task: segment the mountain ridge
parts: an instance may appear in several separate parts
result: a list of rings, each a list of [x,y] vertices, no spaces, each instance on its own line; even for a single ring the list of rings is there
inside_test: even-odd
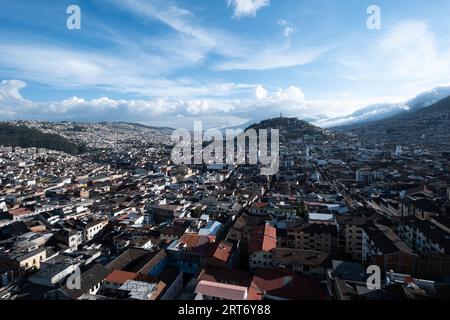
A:
[[[341,124],[326,126],[333,130],[338,130],[347,129],[352,127],[356,127],[397,116],[402,114],[413,113],[418,110],[425,108],[449,96],[450,96],[450,87],[442,86],[416,95],[415,97],[404,102],[394,103],[385,103],[373,104],[360,109],[347,116],[338,117],[326,120],[326,122],[345,122]],[[346,122],[345,119],[349,119]]]
[[[7,147],[15,147],[30,148],[34,147],[38,148],[42,148],[64,152],[69,154],[76,155],[80,153],[84,150],[84,146],[78,145],[59,135],[46,133],[34,128],[30,128],[25,125],[18,123],[15,124],[11,123],[2,122],[0,126],[0,145]]]
[[[340,131],[352,133],[357,135],[363,139],[370,139],[374,142],[380,142],[396,144],[402,144],[410,141],[432,146],[435,145],[446,145],[450,146],[450,96],[449,96],[429,106],[419,109],[415,111],[397,115],[390,118],[348,128],[340,128]]]

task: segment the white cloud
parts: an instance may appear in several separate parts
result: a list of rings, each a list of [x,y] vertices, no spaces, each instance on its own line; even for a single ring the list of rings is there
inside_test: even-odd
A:
[[[60,101],[48,102],[34,102],[24,99],[19,91],[26,86],[25,82],[14,80],[0,81],[0,120],[18,120],[23,119],[64,121],[118,121],[151,122],[157,126],[163,121],[168,124],[177,122],[179,117],[187,119],[196,116],[206,117],[213,116],[219,117],[230,115],[226,118],[230,120],[231,114],[240,101],[221,99],[178,99],[168,98],[164,99],[158,98],[147,100],[139,100],[113,99],[106,97],[88,100],[80,97],[73,97]]]
[[[395,102],[388,98],[385,98],[384,102],[380,103],[370,104],[348,115],[342,115],[329,117],[316,122],[316,124],[324,127],[328,127],[344,125],[381,120],[397,115],[405,111],[411,111],[413,112],[425,107],[429,106],[449,96],[450,94],[450,86],[435,88],[422,93],[411,99],[406,101]],[[385,102],[390,100],[393,102]]]
[[[56,88],[73,89],[85,88],[106,90],[121,94],[125,93],[138,95],[147,98],[163,98],[198,99],[236,96],[253,91],[256,86],[244,84],[192,80],[190,75],[178,79],[174,76],[179,70],[204,68],[216,71],[241,70],[264,70],[302,65],[315,61],[324,50],[318,49],[293,49],[288,46],[267,45],[267,42],[241,38],[224,31],[205,27],[200,25],[192,12],[176,6],[170,1],[157,0],[153,1],[133,0],[114,1],[109,2],[132,15],[138,15],[152,22],[159,21],[174,30],[163,32],[154,37],[145,33],[131,33],[126,30],[120,30],[95,22],[96,30],[91,39],[103,44],[114,45],[114,50],[105,49],[101,44],[97,49],[77,48],[69,45],[62,47],[49,39],[42,37],[40,42],[20,42],[7,39],[0,44],[0,72],[4,78],[14,78]],[[215,59],[207,59],[213,54]]]
[[[255,90],[255,95],[257,100],[261,100],[266,98],[268,94],[268,92],[263,86],[259,85],[258,85]]]
[[[423,21],[404,21],[396,24],[390,28],[386,28],[385,32],[380,34],[379,38],[371,41],[366,48],[359,46],[357,51],[353,48],[342,55],[339,60],[345,71],[343,77],[347,79],[353,79],[359,82],[370,82],[372,88],[379,88],[385,91],[391,83],[396,85],[391,87],[396,90],[400,97],[410,96],[418,92],[450,82],[450,48],[438,42],[436,35],[432,32],[428,23]]]
[[[290,36],[294,31],[294,29],[292,27],[288,26],[286,26],[283,32],[283,36],[286,37],[290,37]]]
[[[241,17],[248,16],[255,17],[258,10],[262,8],[270,5],[270,0],[228,0],[228,5],[234,7],[234,16],[237,17]]]
[[[219,113],[228,113],[234,109],[233,105],[226,101],[219,101],[211,100],[202,99],[198,100],[187,101],[183,105],[185,112],[189,115],[194,115],[205,114],[212,113],[210,114]]]
[[[291,67],[309,64],[315,61],[324,53],[329,50],[321,48],[317,48],[293,50],[288,46],[264,49],[242,57],[238,59],[233,59],[217,64],[213,69],[219,71],[240,70],[266,70]]]
[[[2,102],[12,100],[16,100],[25,101],[20,93],[20,90],[26,87],[26,83],[22,81],[16,80],[4,80],[0,82],[0,102]]]
[[[133,14],[153,21],[157,21],[164,24],[179,33],[174,37],[168,37],[165,41],[166,46],[162,46],[163,48],[168,47],[170,51],[183,54],[184,52],[188,52],[194,55],[201,60],[209,53],[214,52],[227,57],[233,57],[240,51],[239,49],[249,44],[249,41],[244,41],[233,35],[225,31],[212,28],[207,28],[199,25],[193,13],[185,9],[172,4],[168,1],[156,0],[152,1],[136,0],[122,0],[124,1],[109,0],[111,4],[127,11]],[[160,47],[160,39],[150,39],[150,41],[145,41],[145,45],[153,45],[155,47]]]
[[[394,76],[398,79],[409,79],[415,81],[426,82],[435,80],[442,77],[450,78],[450,50],[440,52],[435,35],[431,32],[427,23],[423,22],[412,21],[398,24],[391,30],[387,36],[378,43],[376,50],[383,54],[386,61],[386,70],[390,76]]]
[[[239,70],[264,70],[289,67],[307,64],[316,60],[327,49],[319,48],[291,48],[290,44],[284,45],[268,45],[266,41],[258,41],[254,39],[245,39],[225,31],[199,25],[192,12],[163,1],[148,2],[141,0],[111,1],[111,3],[136,15],[142,16],[151,20],[156,20],[168,26],[179,33],[175,36],[171,35],[170,37],[144,40],[139,39],[138,43],[155,48],[163,48],[164,56],[174,57],[165,63],[174,69],[186,67],[186,62],[218,71]],[[265,5],[269,5],[269,1],[262,0],[240,1],[229,3],[243,12],[252,8],[258,9]],[[217,54],[219,62],[214,62],[212,66],[202,65],[210,54]],[[288,36],[294,31],[287,22],[283,35]]]
[[[199,27],[194,26],[190,21],[193,15],[190,11],[171,4],[167,5],[164,1],[126,0],[119,1],[109,0],[111,4],[113,4],[132,12],[137,15],[153,19],[161,22],[169,26],[175,30],[182,33],[199,39],[211,45],[214,45],[215,40],[207,31]]]
[[[28,112],[33,109],[33,103],[27,100],[21,95],[20,90],[26,87],[26,83],[18,80],[4,80],[0,82],[0,118],[9,118],[13,117],[19,111]]]
[[[5,77],[15,77],[59,88],[101,88],[121,93],[131,93],[149,97],[176,97],[180,98],[213,97],[222,97],[245,91],[253,90],[254,85],[216,82],[199,83],[188,79],[169,79],[161,77],[160,73],[167,73],[165,62],[161,62],[158,57],[111,57],[107,55],[66,50],[55,47],[41,47],[37,45],[0,45],[0,69]]]
[[[47,102],[32,102],[23,98],[20,91],[26,84],[22,82],[13,80],[0,82],[0,119],[7,120],[29,119],[33,120],[76,121],[126,121],[146,123],[156,125],[163,125],[176,126],[181,123],[185,123],[189,120],[205,120],[205,127],[217,126],[219,124],[226,125],[243,123],[251,120],[255,121],[276,116],[281,112],[286,115],[293,116],[312,116],[316,111],[312,106],[315,102],[308,102],[300,88],[292,86],[285,89],[281,88],[270,92],[260,85],[253,87],[253,94],[249,94],[246,99],[213,98],[205,99],[186,99],[160,98],[145,100],[138,100],[112,99],[104,96],[97,99],[88,100],[81,97],[73,97],[61,101]]]
[[[286,89],[280,89],[275,93],[275,97],[280,100],[284,102],[295,102],[300,103],[304,102],[305,98],[304,94],[299,87],[292,86]]]
[[[260,85],[253,86],[247,97],[242,99],[220,98],[185,99],[165,98],[157,98],[145,100],[129,99],[113,99],[104,96],[96,99],[89,100],[79,97],[73,97],[61,101],[47,102],[35,102],[25,99],[20,92],[27,84],[16,80],[0,81],[0,120],[17,120],[92,121],[125,121],[136,122],[159,126],[184,127],[192,125],[194,121],[204,121],[204,128],[234,126],[249,122],[254,122],[278,116],[281,112],[285,116],[296,117],[310,121],[317,125],[327,127],[388,115],[393,115],[412,106],[420,106],[440,99],[448,94],[450,87],[446,87],[424,93],[407,102],[390,104],[384,103],[371,104],[369,100],[359,99],[351,94],[335,95],[329,99],[319,100],[307,100],[302,90],[296,86],[269,90]],[[369,105],[347,116],[340,116],[344,113],[363,105]]]
[[[294,31],[295,31],[293,27],[285,20],[283,19],[279,19],[277,23],[279,26],[283,27],[283,33],[282,33],[284,37],[289,38]]]

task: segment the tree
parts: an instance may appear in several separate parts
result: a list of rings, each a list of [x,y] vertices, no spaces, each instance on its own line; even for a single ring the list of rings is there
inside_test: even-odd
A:
[[[27,126],[19,124],[20,125],[11,124],[2,122],[0,125],[0,145],[14,147],[30,148],[33,147],[61,151],[74,155],[79,153],[79,149],[84,151],[85,147],[76,145],[60,135],[45,133],[39,130],[32,128],[28,128]]]
[[[197,207],[191,211],[191,217],[196,218],[200,218],[202,214],[202,210],[203,211],[201,206],[199,206]]]
[[[298,205],[296,210],[297,212],[297,216],[304,218],[305,218],[308,212],[308,208],[304,201],[302,200],[300,204]]]

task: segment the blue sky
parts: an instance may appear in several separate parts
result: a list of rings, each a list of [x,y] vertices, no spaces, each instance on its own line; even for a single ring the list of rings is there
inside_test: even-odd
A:
[[[283,114],[302,118],[321,124],[334,117],[346,115],[369,104],[385,102],[401,102],[431,88],[450,85],[450,2],[445,0],[382,1],[378,0],[191,0],[0,0],[0,120],[22,119],[98,121],[135,121],[155,125],[184,126],[194,120],[203,120],[205,127],[231,126]],[[75,4],[81,7],[81,30],[66,29],[67,7]],[[370,31],[366,26],[368,5],[380,6],[382,29]]]

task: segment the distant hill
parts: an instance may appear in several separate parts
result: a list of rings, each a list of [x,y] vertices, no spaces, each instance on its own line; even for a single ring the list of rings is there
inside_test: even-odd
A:
[[[117,124],[122,124],[127,125],[144,128],[149,129],[158,130],[175,131],[175,129],[168,127],[158,127],[145,125],[140,123],[124,122],[117,122]]]
[[[24,125],[7,123],[0,123],[0,145],[12,147],[18,147],[29,148],[33,147],[40,148],[44,148],[52,150],[60,151],[75,155],[82,152],[83,147],[77,145],[58,135],[44,133],[36,129],[30,128]]]
[[[307,122],[296,118],[289,118],[279,117],[281,118],[276,118],[265,120],[250,126],[245,130],[252,129],[258,130],[263,129],[278,129],[280,133],[280,141],[287,141],[301,139],[307,136],[314,137],[325,138],[326,134],[326,131]]]

